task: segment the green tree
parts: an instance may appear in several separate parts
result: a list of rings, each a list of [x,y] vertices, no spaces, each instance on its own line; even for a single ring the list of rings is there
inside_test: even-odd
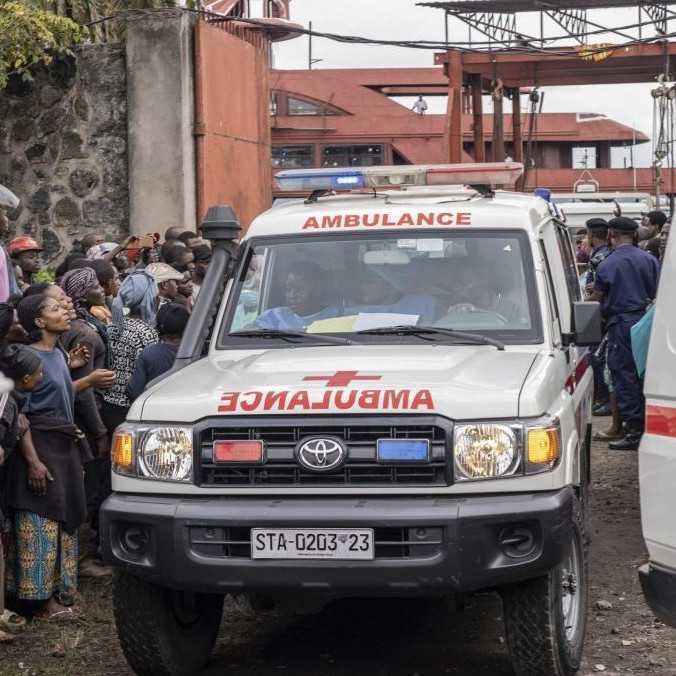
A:
[[[76,22],[64,16],[60,16],[27,3],[16,1],[5,2],[0,0],[0,90],[6,86],[9,75],[13,73],[19,74],[29,80],[31,69],[40,64],[49,64],[55,54],[70,53],[70,48],[83,39],[82,29]]]
[[[80,25],[88,27],[87,36],[92,42],[117,42],[124,39],[125,29],[125,22],[117,19],[124,17],[124,12],[131,10],[149,10],[163,8],[172,8],[176,6],[176,0],[27,0],[44,10],[49,11],[57,15],[70,18]]]
[[[70,54],[71,47],[81,42],[116,42],[124,39],[125,29],[124,13],[128,10],[145,10],[176,7],[176,0],[0,0],[0,91],[6,86],[9,74],[17,73],[30,80],[32,68],[40,64],[48,65],[56,54]]]

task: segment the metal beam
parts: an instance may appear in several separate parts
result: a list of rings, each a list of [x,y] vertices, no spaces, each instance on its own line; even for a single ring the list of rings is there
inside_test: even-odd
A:
[[[564,0],[560,2],[544,2],[540,0],[455,0],[457,1],[434,2],[418,2],[416,5],[445,9],[455,12],[488,12],[499,13],[522,12],[535,12],[545,9],[567,10],[572,9],[598,9],[628,7],[634,7],[639,4],[639,0]],[[652,3],[657,4],[676,5],[676,0],[666,0],[662,3]]]
[[[667,34],[667,24],[668,16],[667,3],[663,2],[661,3],[653,3],[642,5],[642,6],[645,11],[655,23],[655,27],[656,31],[662,34]]]
[[[572,37],[581,44],[585,44],[588,30],[587,13],[587,9],[579,9],[567,10],[558,9],[545,12],[551,18],[565,30],[568,36]]]

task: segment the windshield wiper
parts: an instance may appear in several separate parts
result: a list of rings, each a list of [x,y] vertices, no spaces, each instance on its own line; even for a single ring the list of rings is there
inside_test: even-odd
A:
[[[353,343],[349,339],[323,334],[306,333],[301,331],[297,331],[274,329],[251,329],[239,331],[229,333],[228,335],[233,337],[252,338],[277,338],[292,343],[296,343],[309,338],[309,339],[326,344],[349,345]]]
[[[415,335],[425,339],[426,335],[438,334],[448,336],[456,339],[460,342],[465,342],[471,344],[478,344],[491,345],[495,347],[499,350],[505,350],[504,344],[499,341],[480,334],[470,333],[439,327],[407,325],[400,325],[398,326],[380,327],[358,331],[357,334],[374,335]]]

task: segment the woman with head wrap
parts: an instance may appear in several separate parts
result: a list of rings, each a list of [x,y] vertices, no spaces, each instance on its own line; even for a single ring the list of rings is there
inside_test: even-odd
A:
[[[21,453],[13,453],[7,468],[7,505],[12,511],[15,537],[8,558],[7,588],[17,599],[35,604],[34,617],[49,621],[71,620],[76,614],[72,608],[77,581],[78,529],[86,520],[86,505],[83,476],[83,459],[87,454],[87,449],[74,422],[74,395],[90,388],[111,386],[113,373],[103,370],[97,370],[73,382],[63,351],[58,346],[59,337],[71,327],[68,312],[57,299],[42,295],[32,295],[22,300],[17,307],[19,319],[30,338],[29,355],[7,355],[6,371],[14,377],[15,388],[27,392],[23,409],[30,426],[20,443]]]
[[[144,271],[136,271],[124,279],[112,304],[112,323],[108,328],[110,360],[110,368],[116,372],[116,384],[104,394],[103,419],[110,433],[125,420],[131,402],[127,394],[127,386],[132,375],[137,357],[147,345],[156,344],[159,339],[155,326],[158,298],[158,289],[154,278]]]
[[[109,368],[107,326],[93,315],[92,308],[105,303],[105,293],[94,270],[88,267],[68,271],[61,280],[61,287],[65,295],[71,299],[76,317],[71,322],[70,328],[61,338],[61,345],[68,351],[85,346],[88,358],[81,367],[72,371],[73,379],[85,377],[97,369]],[[108,432],[102,417],[103,400],[101,394],[91,389],[78,394],[75,400],[75,423],[84,433],[95,458],[85,464],[85,486],[90,525],[94,532],[98,532],[98,512],[100,505],[110,492],[110,473]],[[102,570],[98,562],[87,559],[83,564],[80,574],[94,576]],[[90,553],[95,554],[97,547],[95,542]]]

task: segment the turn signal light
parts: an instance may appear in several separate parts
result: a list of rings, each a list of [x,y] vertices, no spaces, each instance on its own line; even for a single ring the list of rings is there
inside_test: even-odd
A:
[[[213,454],[214,462],[219,463],[263,463],[263,442],[259,441],[229,441],[219,440],[214,442],[213,447]]]
[[[133,435],[128,432],[116,432],[113,437],[111,455],[111,460],[114,467],[121,468],[130,468],[133,464]]]
[[[527,442],[528,462],[534,464],[549,464],[558,460],[560,456],[560,448],[558,431],[555,429],[536,429],[528,431]]]

